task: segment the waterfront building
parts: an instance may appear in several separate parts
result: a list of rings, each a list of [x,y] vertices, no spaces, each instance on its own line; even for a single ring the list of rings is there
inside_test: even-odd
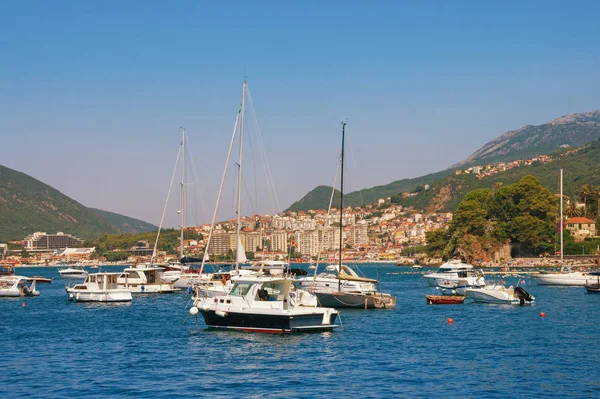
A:
[[[295,232],[295,233],[298,252],[303,255],[316,256],[319,252],[319,234],[317,230],[299,230]]]
[[[346,232],[347,236],[347,243],[354,248],[358,248],[359,246],[368,244],[368,225],[361,223],[349,227]]]
[[[235,242],[236,233],[221,232],[212,234],[209,246],[207,250],[209,255],[226,255],[230,250],[234,251],[237,246]]]
[[[261,231],[257,231],[255,232],[251,232],[242,234],[242,241],[245,251],[250,252],[256,252],[257,248],[263,250],[263,236]]]
[[[63,249],[69,247],[77,246],[81,244],[83,240],[69,234],[65,234],[62,232],[58,232],[55,234],[48,234],[45,232],[35,232],[24,239],[24,248],[28,251],[43,251],[59,249]]]
[[[271,235],[271,241],[270,250],[273,252],[287,252],[288,233],[285,231],[274,231]]]

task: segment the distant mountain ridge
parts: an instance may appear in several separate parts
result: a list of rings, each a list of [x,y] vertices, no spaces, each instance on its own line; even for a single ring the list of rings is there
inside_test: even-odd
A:
[[[135,232],[141,232],[158,230],[157,226],[135,219],[109,212],[86,207],[50,186],[24,173],[0,165],[0,242],[22,238],[35,231],[44,231],[50,233],[60,231],[73,234],[85,239],[94,238],[106,233]]]
[[[600,138],[600,110],[590,112],[565,115],[545,124],[537,126],[528,125],[516,130],[506,132],[497,138],[489,142],[466,159],[458,163],[452,167],[462,167],[468,165],[491,163],[501,161],[508,161],[527,158],[554,152],[564,145],[579,147],[599,138]]]
[[[570,114],[557,118],[550,122],[538,126],[528,125],[516,130],[506,132],[495,139],[489,142],[466,159],[442,171],[415,178],[399,180],[386,185],[378,186],[345,194],[345,205],[355,206],[364,205],[375,202],[379,199],[393,196],[406,191],[410,192],[426,184],[431,185],[453,174],[456,168],[462,168],[472,165],[483,165],[496,162],[526,159],[540,155],[550,154],[560,150],[561,146],[580,147],[600,138],[600,110],[590,112]],[[327,209],[331,187],[319,186],[291,205],[287,211],[307,211],[311,209]],[[334,206],[339,206],[339,196],[336,203],[334,199]],[[325,191],[330,192],[326,197]]]

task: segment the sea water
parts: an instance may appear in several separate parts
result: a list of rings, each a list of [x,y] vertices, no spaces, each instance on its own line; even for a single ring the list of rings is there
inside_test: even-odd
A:
[[[392,310],[341,310],[341,327],[332,332],[289,335],[277,335],[207,330],[201,318],[188,317],[190,295],[186,293],[136,296],[130,304],[89,304],[68,302],[64,287],[67,280],[61,278],[55,268],[17,268],[17,274],[54,277],[53,283],[37,285],[41,295],[35,298],[0,299],[0,334],[2,341],[0,360],[0,398],[52,398],[85,397],[185,398],[190,397],[225,398],[287,398],[494,397],[600,397],[600,295],[585,294],[584,289],[538,286],[526,280],[525,289],[536,297],[536,305],[523,307],[467,303],[460,305],[426,305],[425,294],[432,293],[419,272],[409,272],[409,268],[387,265],[360,265],[364,275],[381,279],[381,290],[397,295],[397,307]],[[515,278],[505,281],[514,284]]]

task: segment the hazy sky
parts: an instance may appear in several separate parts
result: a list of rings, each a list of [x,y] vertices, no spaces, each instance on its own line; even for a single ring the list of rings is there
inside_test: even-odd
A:
[[[204,203],[190,199],[190,224],[210,220],[240,99],[242,77],[247,76],[279,200],[282,210],[319,184],[332,184],[340,146],[340,122],[346,119],[351,155],[345,187],[350,191],[441,170],[464,158],[501,133],[528,124],[540,124],[569,113],[600,109],[600,2],[506,1],[501,2],[305,1],[256,1],[235,2],[69,1],[4,1],[0,6],[0,163],[44,181],[85,205],[115,212],[159,224],[179,146],[180,126],[187,127],[197,180],[188,190],[202,194]],[[257,149],[257,141],[250,139],[246,147],[244,214],[274,212],[267,193],[252,191],[260,183]],[[219,218],[233,218],[231,190],[225,195]],[[167,215],[167,225],[177,225],[175,191]],[[226,184],[233,186],[233,173]]]

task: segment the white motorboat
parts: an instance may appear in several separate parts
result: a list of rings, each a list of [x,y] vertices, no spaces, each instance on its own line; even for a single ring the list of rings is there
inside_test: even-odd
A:
[[[473,266],[457,260],[453,260],[442,264],[437,271],[427,274],[423,276],[430,286],[434,287],[445,281],[452,282],[457,282],[460,280],[464,280],[469,287],[482,287],[486,285],[485,280],[482,273],[478,273]]]
[[[533,304],[535,301],[535,297],[530,294],[521,287],[506,287],[502,284],[494,282],[480,288],[466,288],[464,297],[472,299],[477,302],[500,304],[518,305]]]
[[[63,268],[58,270],[58,271],[61,276],[61,277],[68,278],[83,278],[87,277],[89,273],[82,267],[80,266],[70,266]]]
[[[72,286],[70,284],[65,288],[69,301],[86,302],[128,302],[132,301],[132,297],[131,292],[127,289],[119,288],[117,281],[120,273],[94,273],[88,275],[83,283],[79,283]]]
[[[315,296],[303,290],[294,290],[294,279],[288,276],[273,276],[243,275],[238,278],[229,294],[213,298],[193,295],[194,304],[189,313],[194,316],[201,313],[207,326],[211,328],[220,328],[251,332],[282,333],[331,330],[336,327],[335,320],[338,314],[337,310],[331,308],[317,307]]]
[[[6,276],[0,276],[0,297],[15,297],[38,296],[41,294],[36,289],[36,280],[30,277],[13,275],[8,275]]]
[[[539,285],[571,286],[584,287],[587,280],[592,279],[593,275],[587,272],[578,271],[574,271],[570,268],[564,265],[559,272],[541,272],[531,275],[532,279]]]
[[[341,265],[342,271],[339,273],[340,265],[327,265],[324,272],[320,273],[315,277],[309,276],[298,278],[298,284],[299,286],[312,292],[319,292],[328,293],[341,291],[344,292],[354,292],[371,293],[377,291],[376,284],[378,280],[366,278],[359,276],[353,269],[346,265]],[[340,289],[338,289],[338,278],[340,281]]]
[[[133,294],[166,293],[170,293],[180,291],[180,289],[175,287],[171,284],[164,282],[161,278],[160,274],[163,269],[159,267],[155,267],[144,265],[139,265],[127,268],[117,277],[117,284],[119,288],[127,290]]]

